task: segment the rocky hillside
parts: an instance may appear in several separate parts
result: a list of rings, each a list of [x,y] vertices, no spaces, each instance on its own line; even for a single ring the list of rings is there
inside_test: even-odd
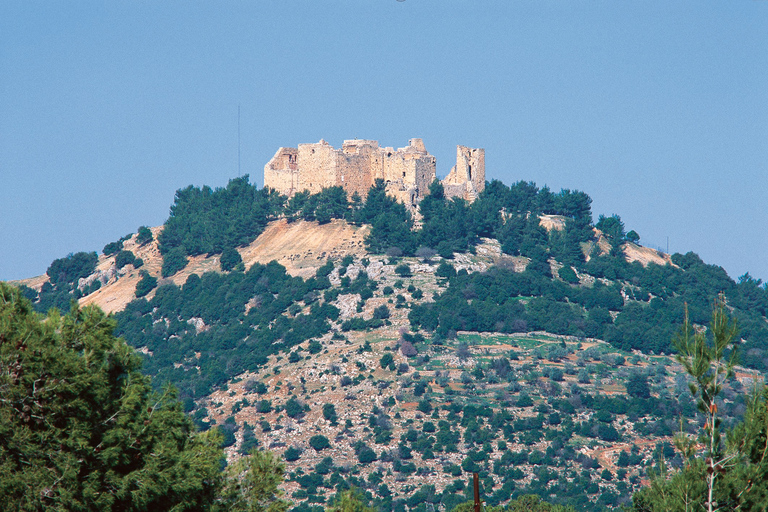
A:
[[[286,200],[236,180],[225,190],[187,188],[179,192],[167,225],[131,235],[105,247],[104,254],[80,253],[55,261],[46,275],[18,283],[38,309],[67,306],[71,297],[114,313],[118,332],[144,356],[144,368],[158,388],[172,382],[184,407],[201,429],[220,429],[231,461],[257,446],[273,450],[285,459],[289,476],[285,488],[301,512],[322,505],[334,492],[353,486],[363,490],[383,510],[449,510],[468,497],[467,475],[480,472],[484,499],[493,505],[527,492],[589,511],[617,507],[626,501],[663,459],[674,468],[683,462],[670,443],[675,432],[697,433],[702,425],[681,368],[668,356],[670,341],[688,308],[698,329],[705,330],[712,299],[725,290],[732,314],[740,320],[745,365],[728,384],[718,405],[727,426],[743,415],[748,392],[768,363],[765,287],[746,276],[736,284],[718,267],[704,264],[695,254],[669,255],[640,246],[636,232],[625,233],[617,215],[591,225],[588,195],[568,191],[555,195],[522,182],[510,188],[494,182],[473,205],[441,199],[439,188],[424,200],[421,223],[413,230],[410,215],[374,187],[364,203],[331,191]]]
[[[366,255],[364,240],[369,231],[368,226],[358,227],[341,220],[334,220],[327,224],[301,220],[289,223],[285,218],[270,223],[265,231],[252,244],[237,249],[247,269],[255,263],[265,264],[273,260],[285,267],[288,273],[295,276],[310,277],[328,258],[340,259],[346,256],[362,257]],[[101,281],[101,288],[79,299],[81,305],[95,304],[108,313],[122,311],[129,302],[135,299],[136,285],[140,279],[139,270],[131,265],[118,269],[116,265],[116,255],[105,256],[101,254],[95,272],[78,282],[78,288],[84,290],[95,281]],[[124,249],[132,252],[145,262],[141,269],[161,280],[160,284],[170,282],[181,286],[191,274],[201,275],[210,271],[220,271],[220,255],[204,255],[193,257],[186,268],[164,280],[161,276],[162,258],[158,248],[157,237],[163,226],[151,228],[154,240],[144,245],[137,244],[135,234],[124,240]],[[503,254],[498,243],[492,243],[477,249],[482,258],[473,258],[474,263],[458,254],[459,259],[468,260],[459,264],[459,269],[465,266],[470,270],[483,270],[494,264],[512,264],[519,271],[525,268],[527,258],[516,258]],[[653,263],[660,265],[673,264],[669,254],[628,242],[623,248],[627,262],[639,261],[643,266]],[[45,275],[10,282],[39,291],[50,278]],[[565,221],[554,216],[542,216],[541,225],[548,230],[561,230]],[[596,229],[596,243],[605,253],[611,249],[602,240],[601,233]],[[591,245],[583,249],[589,255]]]

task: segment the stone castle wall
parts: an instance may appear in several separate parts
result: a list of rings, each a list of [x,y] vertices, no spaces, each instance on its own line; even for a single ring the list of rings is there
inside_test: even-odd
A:
[[[304,190],[314,193],[331,186],[342,186],[351,197],[356,191],[363,199],[376,179],[383,179],[387,185],[387,192],[408,206],[415,207],[428,190],[429,186],[436,178],[436,159],[428,153],[421,139],[411,139],[408,146],[395,150],[391,147],[381,148],[376,140],[345,140],[341,149],[336,149],[322,139],[319,143],[299,144],[298,148],[280,148],[264,169],[264,186],[289,196]],[[485,182],[484,150],[457,146],[457,163],[443,183],[447,197],[460,197],[472,202],[483,189]]]
[[[446,196],[453,197],[462,197],[470,201],[474,200],[480,192],[484,189],[485,179],[485,169],[484,150],[470,148],[463,146],[457,146],[457,162],[449,174],[443,181]]]

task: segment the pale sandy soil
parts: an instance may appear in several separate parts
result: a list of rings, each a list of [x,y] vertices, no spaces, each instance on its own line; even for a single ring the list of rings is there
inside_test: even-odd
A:
[[[559,215],[549,215],[543,214],[539,216],[540,226],[544,227],[548,231],[555,230],[560,231],[565,229],[566,217]]]
[[[324,264],[328,258],[339,259],[349,254],[359,257],[365,255],[364,239],[370,229],[350,225],[343,221],[335,220],[328,224],[320,225],[316,222],[301,221],[290,223],[283,219],[269,224],[265,231],[249,246],[238,249],[247,269],[256,263],[265,264],[275,259],[286,268],[289,274],[306,278],[314,275],[317,268]],[[163,282],[161,275],[162,260],[156,240],[163,227],[156,227],[151,229],[155,240],[143,246],[135,244],[135,236],[124,242],[124,249],[143,259],[144,265],[138,270],[129,265],[118,271],[114,266],[115,257],[100,255],[95,274],[90,279],[101,277],[105,282],[100,289],[80,300],[81,305],[97,304],[107,313],[120,312],[135,296],[136,285],[140,279],[140,271],[146,271]],[[181,286],[191,274],[201,275],[206,272],[220,271],[219,255],[210,256],[203,255],[190,258],[187,267],[167,280]],[[45,275],[16,281],[11,284],[23,284],[39,291],[42,286],[49,278]],[[146,297],[153,297],[154,291]]]
[[[672,261],[670,255],[650,248],[641,246],[630,242],[628,242],[624,245],[623,250],[627,261],[631,262],[638,261],[644,266],[653,263],[660,265],[668,265],[676,266]]]
[[[336,220],[321,226],[317,222],[299,221],[288,223],[284,218],[269,224],[265,231],[249,246],[240,250],[241,256],[247,269],[255,263],[265,264],[273,260],[278,261],[292,275],[306,278],[314,275],[317,268],[323,265],[328,258],[339,259],[347,255],[365,256],[364,240],[369,231],[369,227],[355,227],[341,220]]]

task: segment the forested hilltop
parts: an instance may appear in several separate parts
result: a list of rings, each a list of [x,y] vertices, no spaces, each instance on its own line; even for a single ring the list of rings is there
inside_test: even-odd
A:
[[[244,176],[219,189],[189,187],[178,191],[163,230],[145,229],[106,245],[102,254],[79,253],[54,261],[40,290],[22,287],[22,292],[41,313],[54,306],[67,311],[71,299],[85,298],[121,278],[120,269],[130,269],[141,277],[133,292],[135,299],[114,315],[116,333],[137,349],[156,390],[171,382],[177,389],[182,408],[203,431],[216,427],[232,460],[258,446],[280,453],[287,463],[287,490],[297,510],[321,509],[338,492],[355,486],[372,506],[382,510],[450,510],[467,499],[466,472],[479,471],[486,503],[500,506],[529,493],[588,511],[624,505],[643,484],[684,466],[696,454],[673,448],[675,432],[694,435],[707,425],[744,429],[742,419],[758,417],[765,403],[748,395],[752,383],[761,381],[768,362],[768,287],[746,274],[734,282],[721,267],[705,264],[695,253],[667,255],[639,247],[640,235],[624,226],[618,215],[593,219],[590,196],[580,191],[540,189],[533,184],[490,182],[474,203],[445,199],[440,183],[433,184],[414,218],[404,206],[386,195],[384,183],[377,183],[364,198],[347,196],[339,186],[316,194],[300,193],[289,199],[249,184]],[[680,331],[709,332],[714,303],[738,323],[738,334],[718,357],[726,359],[738,345],[739,364],[716,392],[717,423],[697,412],[697,399],[689,393],[684,368],[665,355],[674,353],[673,340]],[[259,236],[275,222],[336,226],[344,224],[365,234],[365,250],[344,255],[319,255],[311,275],[292,273],[278,262],[247,264],[247,254]],[[646,494],[636,510],[658,510]],[[208,261],[208,272],[190,271],[191,262]],[[735,490],[743,480],[725,475],[721,480]],[[642,251],[652,256],[641,262],[633,256]],[[97,265],[118,270],[96,272]]]
[[[671,353],[671,336],[680,325],[686,303],[693,323],[705,325],[716,294],[724,293],[741,329],[741,361],[747,367],[764,370],[768,364],[768,287],[746,273],[734,282],[720,266],[706,264],[694,253],[672,255],[669,265],[629,263],[624,251],[641,240],[635,231],[626,232],[619,215],[601,216],[593,225],[590,198],[585,192],[565,190],[555,193],[525,181],[509,186],[493,180],[473,203],[445,199],[438,181],[420,204],[418,229],[406,207],[385,195],[383,182],[372,188],[364,201],[356,195],[349,199],[340,187],[326,189],[318,194],[298,193],[289,200],[273,192],[250,185],[247,177],[231,180],[225,189],[187,187],[178,191],[170,215],[159,236],[159,249],[163,256],[162,277],[170,277],[186,267],[188,257],[219,254],[222,271],[237,269],[241,259],[237,249],[254,241],[270,221],[281,217],[326,223],[339,218],[355,225],[370,225],[365,247],[372,254],[385,254],[390,257],[438,256],[448,264],[455,254],[472,253],[483,239],[497,239],[503,254],[526,257],[525,272],[496,267],[486,272],[474,272],[452,277],[447,291],[428,304],[417,306],[410,315],[411,325],[444,337],[458,330],[507,333],[543,330],[556,334],[601,338],[623,350],[637,349],[647,353]],[[79,253],[53,262],[47,272],[50,279],[39,294],[31,290],[26,292],[41,312],[53,305],[66,309],[70,299],[87,295],[91,290],[76,283],[93,272],[97,259],[96,253]],[[322,276],[302,283],[284,302],[300,301],[308,291],[323,292],[328,286]],[[122,240],[106,245],[105,254],[116,254],[117,267],[133,263],[134,256],[121,250]],[[210,321],[227,325],[231,322],[220,315],[238,315],[216,300],[207,306],[229,312],[199,312]],[[241,313],[249,297],[232,297],[232,302]],[[545,216],[555,216],[556,228],[547,230],[541,219]],[[240,275],[220,274],[218,280],[241,279]],[[146,290],[143,284],[136,295],[142,296]],[[282,332],[275,332],[275,339],[283,339]],[[131,308],[142,308],[140,300]],[[520,302],[525,297],[538,299]]]

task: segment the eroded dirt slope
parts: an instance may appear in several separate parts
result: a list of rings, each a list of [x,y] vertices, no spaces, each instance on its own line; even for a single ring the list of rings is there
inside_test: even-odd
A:
[[[290,223],[282,219],[269,224],[265,231],[250,245],[239,251],[247,269],[255,263],[265,264],[275,259],[292,275],[306,278],[315,275],[315,270],[329,258],[339,258],[349,255],[360,256],[365,255],[364,239],[370,228],[353,226],[341,220],[334,220],[327,224],[321,225],[316,222],[298,221]]]
[[[266,264],[274,259],[287,268],[288,273],[306,278],[314,275],[317,268],[329,258],[337,259],[349,255],[360,257],[365,254],[364,239],[369,231],[367,227],[356,227],[338,219],[322,226],[316,222],[300,221],[290,223],[282,219],[269,224],[265,231],[250,245],[238,249],[247,269],[257,263]],[[120,311],[135,297],[136,286],[141,277],[139,272],[144,271],[159,279],[159,285],[167,281],[181,286],[192,273],[200,275],[206,272],[220,270],[219,255],[209,256],[203,255],[190,258],[186,268],[165,280],[161,278],[162,259],[156,240],[163,227],[152,228],[155,240],[142,246],[135,243],[135,236],[124,242],[124,249],[131,251],[145,263],[138,270],[130,264],[118,270],[115,265],[115,257],[101,255],[95,272],[86,279],[86,285],[97,279],[103,283],[100,289],[79,300],[81,305],[96,304],[109,313]],[[16,282],[39,290],[48,278],[44,275]],[[146,297],[153,297],[154,291]]]

